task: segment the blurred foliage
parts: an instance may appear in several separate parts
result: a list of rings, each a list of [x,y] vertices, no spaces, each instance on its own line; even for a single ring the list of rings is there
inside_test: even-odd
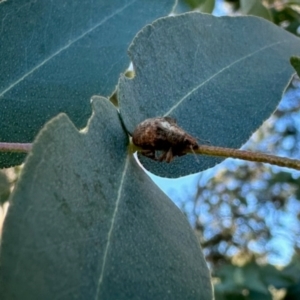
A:
[[[256,262],[254,256],[243,265],[238,265],[230,263],[225,264],[214,272],[215,280],[215,287],[216,299],[229,299],[247,299],[251,300],[264,299],[295,299],[293,300],[299,299],[300,293],[299,289],[300,271],[300,256],[296,254],[289,265],[282,269],[277,268],[272,265],[268,264],[261,265]]]
[[[287,30],[299,36],[300,34],[299,28],[300,24],[300,1],[281,1],[270,0],[266,1],[269,8],[273,16],[274,22],[275,23],[281,26]]]
[[[266,19],[270,21],[273,21],[273,17],[269,9],[265,6],[263,4],[261,0],[240,0],[239,11],[244,15],[253,15],[261,17]]]
[[[253,15],[261,17],[273,22],[279,26],[296,35],[300,37],[300,1],[298,0],[291,1],[283,0],[222,0],[218,1],[223,5],[222,9],[226,14],[237,15]],[[183,3],[192,10],[197,10],[206,13],[212,13],[216,5],[216,0],[179,0],[179,6]],[[182,10],[179,12],[183,12]]]
[[[232,13],[244,14],[255,15],[261,17],[266,18],[272,21],[276,24],[284,28],[288,31],[296,35],[300,36],[300,1],[268,0],[223,0],[231,6]]]
[[[284,285],[284,284],[277,286],[280,288],[286,288],[286,295],[284,299],[285,300],[299,300],[300,298],[300,253],[299,248],[297,252],[294,256],[292,260],[289,265],[284,268],[282,272],[282,276],[284,276],[289,280],[290,280],[291,284],[288,284]]]

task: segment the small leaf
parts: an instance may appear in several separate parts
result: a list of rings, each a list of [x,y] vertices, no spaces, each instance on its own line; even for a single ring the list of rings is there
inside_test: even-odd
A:
[[[185,1],[190,7],[194,9],[195,8],[199,7],[201,5],[205,2],[207,1],[205,0],[185,0]]]
[[[287,287],[292,285],[293,283],[293,279],[288,276],[284,274],[284,272],[278,269],[272,265],[268,264],[269,265],[262,266],[260,269],[260,273],[265,282],[270,286],[270,285],[278,289],[287,288]]]
[[[129,63],[126,51],[131,40],[140,28],[157,18],[168,14],[174,4],[174,0],[153,1],[149,0],[111,0],[89,1],[69,0],[61,1],[57,0],[51,1],[46,0],[30,1],[15,0],[0,2],[1,33],[0,38],[0,130],[0,142],[32,142],[34,138],[45,122],[60,112],[65,112],[79,129],[84,127],[91,113],[89,101],[94,94],[110,95],[113,91],[117,82],[119,74],[128,67]],[[0,153],[0,167],[8,167],[22,162],[25,155],[7,154]]]
[[[199,11],[201,11],[203,13],[212,13],[214,9],[215,5],[215,0],[206,0],[205,2],[198,7]]]
[[[10,183],[7,176],[4,172],[0,171],[0,206],[4,204],[8,199],[10,194]]]
[[[136,36],[129,49],[129,53],[134,65],[136,76],[132,79],[121,77],[119,83],[119,97],[120,111],[127,130],[131,133],[138,124],[148,118],[163,116],[173,117],[184,130],[199,140],[209,141],[211,145],[235,148],[239,148],[275,109],[290,78],[294,71],[289,63],[289,57],[300,51],[300,40],[282,29],[260,18],[252,17],[215,17],[210,15],[197,13],[189,13],[173,17],[163,18],[146,27]],[[198,162],[193,155],[187,155],[174,160],[171,164],[155,162],[146,158],[141,158],[142,163],[149,171],[160,176],[177,177],[201,171],[213,166],[222,160],[216,158],[200,156]]]
[[[133,156],[127,154],[128,137],[122,126],[117,111],[108,100],[98,97],[93,104],[94,112],[87,128],[80,133],[65,115],[59,116],[46,125],[39,135],[28,158],[14,193],[5,223],[1,245],[0,278],[0,299],[40,300],[67,299],[200,299],[212,300],[212,293],[209,273],[197,240],[185,217],[171,201],[152,181],[138,165]]]
[[[249,295],[247,299],[272,299],[271,295],[268,289],[268,284],[264,280],[261,274],[261,267],[254,262],[251,262],[242,267],[230,264],[224,265],[217,270],[216,276],[220,278],[220,282],[216,284],[216,294],[227,296],[226,299],[230,299],[234,296],[238,297],[243,295],[243,291],[245,290],[249,291]],[[243,296],[241,299],[245,299]]]
[[[243,14],[248,15],[252,15],[264,18],[268,20],[272,21],[272,17],[270,11],[263,5],[261,0],[241,0],[240,3],[240,10]]]
[[[300,78],[300,57],[294,56],[293,55],[290,59],[290,62],[293,67],[296,71],[297,74]]]
[[[176,5],[174,6],[173,11],[172,13],[174,14],[178,14],[186,12],[193,10],[193,7],[187,2],[189,1],[183,0],[178,0],[177,2],[176,0]]]
[[[268,284],[265,283],[263,278],[261,274],[261,269],[259,265],[254,261],[252,261],[247,264],[241,268],[244,274],[245,282],[244,280],[243,287],[244,287],[254,292],[265,294],[266,298],[268,294],[271,299],[270,294],[270,293],[268,289]]]

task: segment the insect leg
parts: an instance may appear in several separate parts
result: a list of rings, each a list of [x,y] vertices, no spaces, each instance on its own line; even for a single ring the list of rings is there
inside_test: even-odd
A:
[[[156,156],[155,155],[155,150],[143,150],[142,149],[141,154],[151,159],[156,160],[157,160]]]

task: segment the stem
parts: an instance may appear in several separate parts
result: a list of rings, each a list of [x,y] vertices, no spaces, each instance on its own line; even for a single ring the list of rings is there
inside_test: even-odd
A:
[[[187,153],[192,153],[196,154],[213,156],[224,157],[228,158],[229,157],[233,158],[242,159],[248,161],[267,163],[283,167],[292,168],[296,170],[300,170],[300,160],[292,159],[285,157],[280,157],[259,152],[254,152],[229,148],[218,147],[214,146],[203,145],[199,145],[198,149],[191,151],[187,151]],[[130,149],[131,153],[142,150],[142,148],[135,146],[131,141],[130,145]]]
[[[292,159],[285,157],[280,157],[259,152],[254,152],[248,151],[229,148],[218,147],[214,146],[200,145],[198,149],[193,151],[198,154],[216,156],[225,157],[229,157],[241,159],[249,161],[267,163],[278,166],[292,168],[300,171],[300,160]]]
[[[2,152],[6,152],[23,153],[27,153],[31,150],[32,146],[32,144],[30,143],[6,143],[0,142],[0,153]]]

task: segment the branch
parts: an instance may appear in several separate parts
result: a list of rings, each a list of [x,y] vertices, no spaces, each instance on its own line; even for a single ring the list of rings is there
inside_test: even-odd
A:
[[[30,143],[4,143],[0,142],[0,153],[3,152],[23,153],[27,153],[31,150],[32,146],[32,144]]]
[[[193,152],[203,155],[217,156],[222,157],[230,157],[249,161],[267,163],[283,167],[292,168],[300,171],[300,160],[292,159],[285,157],[280,157],[259,152],[255,152],[235,149],[204,145],[200,145],[198,149]]]

